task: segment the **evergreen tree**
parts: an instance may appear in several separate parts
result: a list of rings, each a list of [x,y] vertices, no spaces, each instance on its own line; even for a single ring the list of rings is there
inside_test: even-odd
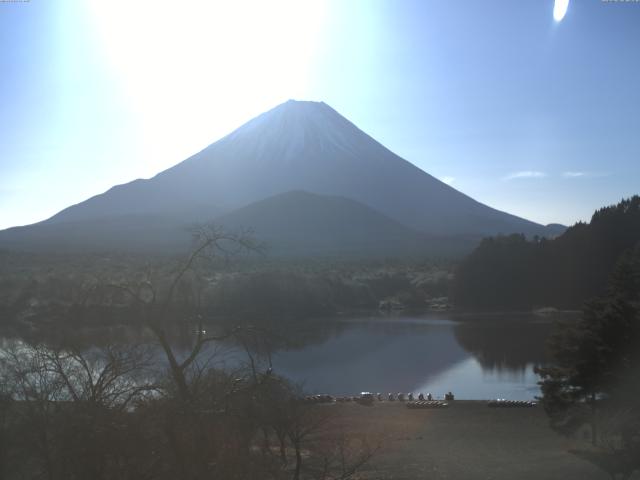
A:
[[[549,343],[555,361],[552,366],[538,369],[542,394],[541,401],[550,418],[552,427],[564,434],[572,434],[584,424],[590,425],[593,450],[577,452],[614,476],[619,473],[624,479],[640,466],[640,395],[640,282],[640,243],[632,250],[624,253],[617,264],[606,295],[587,303],[581,321],[561,325]]]
[[[554,306],[562,308],[577,308],[589,299],[604,293],[619,256],[640,241],[640,196],[634,196],[615,205],[603,208],[595,212],[589,224],[579,223],[568,229],[563,235],[555,239],[535,238],[529,241],[521,234],[484,239],[476,250],[461,262],[457,270],[453,286],[453,292],[456,304],[464,307],[494,309]]]

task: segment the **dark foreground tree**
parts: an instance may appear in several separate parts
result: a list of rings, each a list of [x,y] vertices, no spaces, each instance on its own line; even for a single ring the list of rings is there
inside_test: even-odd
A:
[[[566,435],[574,434],[587,424],[590,431],[591,448],[574,452],[606,470],[613,477],[628,478],[635,470],[640,469],[640,330],[640,245],[622,255],[615,269],[607,295],[587,303],[580,322],[562,324],[549,341],[554,360],[553,366],[539,369],[537,373],[541,376],[542,404],[550,417],[552,427]]]

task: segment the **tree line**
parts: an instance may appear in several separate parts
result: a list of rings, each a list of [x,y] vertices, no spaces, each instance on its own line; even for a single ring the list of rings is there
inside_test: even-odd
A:
[[[580,308],[585,301],[604,292],[617,260],[626,251],[640,242],[640,196],[634,196],[617,204],[597,210],[589,223],[578,223],[555,239],[538,238],[528,239],[523,235],[512,235],[487,238],[458,266],[452,288],[455,304],[462,307],[492,309],[511,308],[515,309],[551,306],[562,308]]]

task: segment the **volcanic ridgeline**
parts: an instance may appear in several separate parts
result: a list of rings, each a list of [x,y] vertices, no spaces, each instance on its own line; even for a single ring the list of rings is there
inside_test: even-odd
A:
[[[68,250],[175,251],[187,248],[189,239],[185,229],[194,223],[212,220],[229,228],[249,227],[254,229],[257,240],[266,240],[274,252],[285,254],[374,254],[397,255],[469,250],[482,236],[515,233],[545,236],[555,233],[546,227],[484,205],[440,181],[387,149],[324,103],[290,100],[260,115],[195,155],[149,179],[140,179],[114,187],[104,193],[67,208],[45,221],[0,232],[0,247],[28,250]]]

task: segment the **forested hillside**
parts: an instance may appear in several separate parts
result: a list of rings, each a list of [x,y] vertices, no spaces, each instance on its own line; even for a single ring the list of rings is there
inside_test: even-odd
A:
[[[530,308],[548,306],[567,308],[579,308],[584,301],[603,292],[617,260],[625,252],[640,243],[640,196],[634,196],[617,204],[597,210],[589,223],[578,223],[556,239],[535,238],[529,241],[522,235],[502,236],[487,238],[459,266],[454,284],[455,301],[458,306],[493,309],[498,308]]]

